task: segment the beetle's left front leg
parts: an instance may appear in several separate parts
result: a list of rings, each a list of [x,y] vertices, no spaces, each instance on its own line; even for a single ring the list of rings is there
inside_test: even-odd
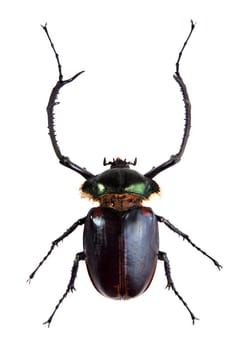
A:
[[[48,38],[56,59],[58,67],[59,75],[59,79],[56,84],[52,90],[47,107],[48,122],[49,134],[52,144],[55,153],[59,160],[61,164],[77,172],[86,179],[93,177],[94,175],[85,168],[81,167],[73,162],[67,157],[63,155],[61,151],[56,137],[55,125],[54,116],[55,118],[54,107],[60,102],[57,102],[57,98],[60,91],[63,86],[70,83],[76,79],[80,74],[84,73],[84,71],[81,71],[69,79],[63,80],[62,67],[60,61],[59,55],[56,50],[47,28],[46,24],[41,28],[43,28]]]
[[[65,292],[55,307],[53,312],[46,322],[44,322],[44,324],[48,324],[48,328],[57,310],[69,292],[73,292],[75,289],[74,284],[78,269],[80,260],[85,260],[85,253],[83,252],[79,252],[81,253],[77,253],[74,260],[73,265],[71,272],[71,276]]]
[[[195,320],[199,320],[195,316],[190,309],[187,304],[178,292],[175,287],[171,276],[171,272],[170,263],[168,259],[167,255],[165,252],[159,251],[158,258],[164,262],[164,265],[165,273],[167,280],[167,286],[165,286],[169,289],[171,288],[174,292],[178,298],[179,298],[190,314],[193,323],[194,325]]]
[[[168,220],[161,216],[157,215],[156,216],[158,221],[165,224],[168,227],[174,232],[178,234],[180,236],[185,240],[189,242],[190,244],[204,255],[210,259],[217,267],[220,270],[222,267],[218,262],[199,247],[191,241],[191,240],[188,235],[184,233],[181,231],[176,227]]]

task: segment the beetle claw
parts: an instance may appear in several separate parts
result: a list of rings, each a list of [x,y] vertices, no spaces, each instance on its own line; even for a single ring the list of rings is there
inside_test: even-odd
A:
[[[215,265],[216,265],[220,272],[220,270],[224,267],[218,263],[214,258],[213,261]]]
[[[52,319],[51,316],[47,321],[43,322],[43,325],[47,325],[49,329]]]
[[[194,326],[196,320],[199,321],[200,319],[194,316],[196,315],[192,314],[191,313],[192,322]]]
[[[168,283],[165,288],[166,289],[170,290],[172,287],[173,286],[169,283]]]

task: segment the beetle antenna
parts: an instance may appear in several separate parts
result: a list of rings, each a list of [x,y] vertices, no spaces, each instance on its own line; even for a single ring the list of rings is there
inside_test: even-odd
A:
[[[129,161],[127,161],[127,164],[135,166],[137,163],[137,158],[136,156],[133,162]],[[125,159],[125,161],[126,161],[126,160]]]
[[[180,87],[183,98],[185,109],[185,123],[184,132],[182,140],[179,151],[174,155],[171,156],[169,160],[163,163],[157,167],[154,167],[144,175],[147,177],[152,178],[157,175],[157,174],[174,165],[180,161],[183,154],[185,150],[189,135],[191,127],[191,105],[189,97],[186,86],[180,74],[179,67],[180,69],[180,61],[184,50],[190,38],[195,27],[194,23],[191,19],[191,29],[179,53],[178,58],[176,64],[176,70],[173,77],[176,81]]]
[[[125,160],[127,159],[122,160],[122,159],[118,157],[116,158],[117,159],[113,158],[113,161],[108,161],[107,163],[106,158],[105,156],[103,160],[103,164],[104,166],[109,165],[111,165],[111,168],[120,168],[129,167],[129,165],[131,165],[135,166],[137,163],[137,159],[136,156],[133,162],[129,161]]]

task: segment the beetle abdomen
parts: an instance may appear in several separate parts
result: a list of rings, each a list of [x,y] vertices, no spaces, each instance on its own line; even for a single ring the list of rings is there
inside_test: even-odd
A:
[[[158,248],[158,229],[156,217],[151,208],[139,207],[132,208],[126,211],[117,211],[110,208],[100,207],[90,209],[85,223],[84,236],[84,249],[86,256],[86,262],[88,271],[91,279],[96,289],[103,295],[113,298],[129,298],[134,297],[144,292],[148,287],[153,277],[156,268]]]

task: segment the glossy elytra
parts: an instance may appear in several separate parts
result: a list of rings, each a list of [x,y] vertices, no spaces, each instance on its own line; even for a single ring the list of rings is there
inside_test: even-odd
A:
[[[154,213],[151,208],[143,206],[143,201],[147,200],[151,195],[160,191],[159,185],[152,179],[159,173],[174,165],[180,161],[185,149],[189,135],[191,124],[191,106],[187,90],[179,70],[180,61],[185,47],[194,29],[194,25],[191,21],[191,30],[178,56],[174,78],[180,88],[183,97],[185,110],[185,126],[182,141],[178,152],[163,163],[143,174],[131,169],[130,165],[136,166],[136,159],[132,162],[118,158],[108,162],[104,158],[104,166],[110,165],[109,169],[96,176],[86,169],[77,165],[62,154],[55,136],[54,115],[54,109],[60,89],[78,77],[83,71],[79,72],[69,79],[64,81],[59,56],[50,37],[46,24],[43,28],[49,40],[57,61],[59,73],[59,79],[51,93],[47,108],[49,133],[54,151],[61,164],[75,171],[86,179],[81,188],[82,194],[98,202],[100,206],[90,209],[87,216],[78,220],[63,233],[60,237],[53,241],[49,251],[29,277],[29,282],[37,271],[60,242],[74,231],[79,225],[84,225],[83,250],[75,255],[70,280],[64,293],[56,305],[51,315],[45,323],[50,324],[57,310],[69,292],[75,289],[74,284],[80,260],[84,260],[91,280],[96,289],[105,296],[116,299],[128,299],[142,294],[149,286],[153,278],[158,260],[163,260],[167,282],[167,288],[172,289],[189,313],[193,322],[197,319],[186,302],[177,290],[172,280],[169,261],[166,253],[159,250],[159,238],[158,223],[163,223],[189,243],[200,252],[211,260],[220,269],[221,265],[214,259],[190,240],[189,236],[182,232],[166,219]]]

